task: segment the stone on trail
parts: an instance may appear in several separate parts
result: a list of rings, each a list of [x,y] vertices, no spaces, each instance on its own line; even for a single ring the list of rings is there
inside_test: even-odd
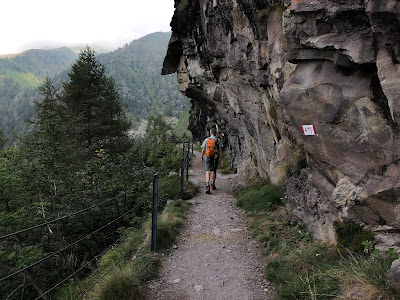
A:
[[[196,285],[195,288],[196,291],[199,292],[203,291],[204,289],[202,285]]]
[[[215,227],[213,231],[213,234],[217,236],[220,236],[221,234],[221,229],[220,229],[217,227]]]

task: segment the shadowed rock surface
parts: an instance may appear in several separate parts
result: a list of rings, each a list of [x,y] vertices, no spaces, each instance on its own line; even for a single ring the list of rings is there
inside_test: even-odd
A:
[[[177,73],[181,91],[192,100],[190,127],[196,138],[202,140],[206,133],[205,129],[211,122],[216,123],[227,142],[228,148],[240,175],[270,177],[274,183],[283,183],[294,213],[305,222],[315,238],[323,240],[335,240],[333,221],[339,219],[349,219],[375,230],[379,248],[400,247],[399,223],[400,217],[399,198],[400,194],[399,137],[400,107],[398,103],[400,92],[400,2],[395,0],[323,0],[319,1],[307,0],[277,1],[269,0],[175,0],[176,11],[171,23],[173,33],[164,63],[163,74]],[[318,136],[303,136],[301,125],[315,124]]]

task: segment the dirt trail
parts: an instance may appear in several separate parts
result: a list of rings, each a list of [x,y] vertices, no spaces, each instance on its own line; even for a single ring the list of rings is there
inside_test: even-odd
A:
[[[150,282],[147,290],[146,299],[180,300],[189,299],[215,300],[224,299],[250,300],[265,299],[272,299],[270,285],[263,278],[263,258],[258,243],[252,239],[246,225],[242,210],[235,207],[235,200],[231,193],[232,189],[237,185],[238,175],[218,175],[216,183],[217,189],[209,195],[205,194],[205,189],[201,188],[200,194],[190,201],[193,205],[189,218],[183,231],[179,237],[174,250],[162,263],[159,279]],[[199,152],[192,160],[192,166],[190,172],[190,180],[204,186],[204,165],[200,160]]]

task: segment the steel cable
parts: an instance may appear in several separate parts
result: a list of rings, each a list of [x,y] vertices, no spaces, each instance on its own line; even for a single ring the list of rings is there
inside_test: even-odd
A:
[[[1,282],[28,269],[41,263],[44,261],[48,260],[49,258],[53,257],[67,249],[75,245],[89,237],[103,229],[120,219],[127,215],[129,213],[133,211],[136,207],[136,206],[126,212],[122,215],[111,221],[105,225],[97,229],[91,233],[80,239],[56,252],[34,263],[15,272],[0,279],[0,283]],[[146,201],[142,201],[142,203],[140,204],[142,204]]]
[[[134,191],[137,189],[133,189],[126,191],[112,198],[97,204],[95,204],[82,210],[78,211],[62,217],[46,222],[27,228],[11,233],[1,236],[0,235],[0,240],[6,238],[16,235],[42,227],[62,220],[67,219],[74,216],[90,210],[94,208],[109,202],[121,196],[125,195],[130,192]]]
[[[130,249],[116,262],[112,265],[110,269],[109,269],[99,278],[86,290],[80,295],[75,299],[78,300],[80,299],[86,294],[99,282],[109,273],[126,258],[130,253],[132,249]],[[147,230],[141,238],[142,239],[148,234],[151,229],[151,228]]]
[[[124,256],[120,258],[117,262],[113,264],[109,270],[108,270],[99,278],[86,290],[77,298],[75,299],[78,300],[80,299],[86,294],[100,281],[119,264],[120,264],[131,251],[132,250],[128,250],[124,255]],[[142,239],[150,232],[151,228],[147,230],[141,238]],[[159,216],[160,219],[165,215],[167,211],[163,211],[165,212]],[[136,264],[138,260],[135,261],[134,265]],[[35,300],[37,300],[36,298]]]
[[[125,234],[121,237],[114,243],[109,246],[99,254],[95,256],[95,257],[85,264],[80,268],[61,281],[57,283],[57,284],[35,299],[36,300],[37,300],[46,295],[58,287],[66,281],[78,273],[83,269],[85,268],[93,262],[99,257],[103,255],[106,252],[112,247],[117,244],[117,242],[121,241],[136,229],[140,226],[146,221],[147,217],[145,217]]]

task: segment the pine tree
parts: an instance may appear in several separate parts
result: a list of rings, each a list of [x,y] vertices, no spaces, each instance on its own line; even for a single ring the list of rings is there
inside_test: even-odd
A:
[[[64,122],[65,118],[63,114],[64,110],[63,106],[58,97],[56,89],[51,82],[50,78],[46,78],[43,84],[37,88],[41,99],[35,102],[35,118],[33,122],[35,130],[33,135],[38,149],[42,151],[46,149],[49,150],[45,155],[52,156],[59,156],[62,149],[62,145],[67,138]]]
[[[0,129],[0,150],[2,149],[5,144],[7,140],[5,137],[3,132],[1,128]]]
[[[105,66],[98,62],[96,58],[93,50],[88,47],[81,51],[79,58],[72,66],[72,71],[68,74],[69,78],[68,82],[64,84],[64,92],[62,96],[62,100],[74,121],[74,136],[82,147],[89,150],[89,156],[97,150],[104,149],[111,154],[127,151],[129,144],[129,140],[127,134],[130,124],[126,117],[125,112],[121,104],[120,96],[115,86],[114,80],[105,76]]]

